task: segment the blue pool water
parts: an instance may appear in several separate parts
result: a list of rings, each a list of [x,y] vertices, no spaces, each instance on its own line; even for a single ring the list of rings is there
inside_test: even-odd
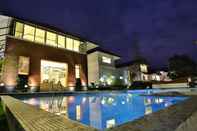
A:
[[[148,93],[144,91],[129,91],[127,92],[117,92],[109,93],[111,92],[99,93],[86,93],[66,95],[51,95],[39,97],[33,97],[19,98],[24,102],[36,106],[45,110],[59,115],[63,115],[71,119],[96,128],[101,130],[118,125],[122,124],[126,122],[135,120],[143,116],[170,106],[186,99],[186,97],[167,97],[145,96],[139,95]]]

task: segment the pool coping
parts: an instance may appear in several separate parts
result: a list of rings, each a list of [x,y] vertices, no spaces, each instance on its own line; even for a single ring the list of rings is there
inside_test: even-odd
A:
[[[110,129],[106,129],[104,130],[115,131],[131,131],[129,130],[136,131],[164,131],[162,130],[169,131],[174,131],[174,130],[178,131],[182,131],[183,127],[185,129],[189,127],[193,128],[196,124],[191,125],[192,121],[194,124],[194,121],[197,122],[197,103],[194,102],[197,101],[197,96],[193,96],[181,94],[177,95],[177,94],[170,95],[166,94],[162,94],[156,93],[158,94],[151,94],[147,96],[169,97],[184,96],[190,97],[190,98],[184,101],[161,110],[145,116],[133,121],[127,122],[123,124],[114,127]],[[79,93],[74,92],[70,93],[71,92],[60,92],[62,93],[56,92],[53,92],[49,93],[43,93],[46,94],[78,94],[83,93],[81,92],[77,92]],[[92,92],[83,91],[84,94],[85,93],[101,93],[110,92],[108,91],[90,91]],[[111,93],[115,92],[119,92],[121,91],[110,91]],[[191,130],[191,129],[187,131],[197,131],[195,130]],[[124,91],[126,90],[122,91],[121,92],[126,92]],[[21,95],[23,95],[24,94],[19,94]],[[197,129],[197,126],[196,128],[193,129]],[[17,95],[19,95],[18,94],[14,94]],[[25,94],[28,95],[30,94]]]
[[[10,131],[22,131],[20,130],[28,131],[44,131],[42,130],[52,131],[56,130],[57,131],[66,131],[64,130],[71,131],[97,131],[97,129],[69,119],[65,117],[56,115],[52,113],[48,112],[34,106],[24,103],[21,101],[10,96],[1,96],[1,98],[6,115]]]
[[[114,93],[112,92],[126,92],[130,90],[108,90],[100,91],[94,90],[96,91],[57,91],[43,92],[23,92],[17,93],[19,92],[4,93],[0,93],[0,96],[3,95],[1,96],[6,95],[11,95],[9,96],[18,95],[37,95],[41,94],[39,95],[46,94],[74,94],[89,93],[99,93],[110,92]]]

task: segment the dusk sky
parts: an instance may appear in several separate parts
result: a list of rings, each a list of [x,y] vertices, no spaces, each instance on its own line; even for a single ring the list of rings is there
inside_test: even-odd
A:
[[[143,56],[148,60],[152,67],[157,68],[167,66],[167,59],[174,54],[187,54],[197,61],[197,46],[192,43],[193,40],[197,40],[197,0],[80,0],[7,0],[1,0],[0,5],[0,12],[21,18],[42,23],[45,23],[59,28],[67,32],[78,34],[87,39],[98,42],[100,46],[116,53],[122,56],[122,61],[127,61],[132,60],[132,52],[133,48],[132,46],[133,32],[138,32],[139,45],[141,54]]]

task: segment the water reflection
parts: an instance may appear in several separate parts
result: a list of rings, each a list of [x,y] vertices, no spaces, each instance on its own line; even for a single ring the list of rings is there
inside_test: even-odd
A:
[[[23,98],[23,101],[32,105],[34,105],[52,113],[54,113],[58,115],[62,115],[69,118],[80,122],[84,124],[92,126],[98,129],[108,128],[130,121],[159,110],[165,108],[182,100],[187,99],[182,97],[163,97],[143,96],[137,95],[133,93],[113,93],[107,94],[81,94],[72,96],[68,96],[58,95],[47,97],[27,98]]]

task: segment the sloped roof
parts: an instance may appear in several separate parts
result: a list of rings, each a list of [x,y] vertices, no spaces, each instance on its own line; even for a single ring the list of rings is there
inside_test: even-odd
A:
[[[116,67],[120,68],[118,67],[124,67],[129,66],[135,64],[146,64],[147,66],[147,62],[146,62],[142,60],[132,60],[134,61],[130,61],[123,63],[116,64]]]
[[[97,51],[101,52],[112,55],[117,57],[121,57],[121,56],[114,53],[110,51],[104,49],[100,47],[97,47],[95,48],[88,51],[87,50],[87,54],[90,54]]]
[[[39,26],[44,29],[44,28],[50,30],[64,34],[65,34],[69,36],[74,37],[77,39],[78,39],[82,41],[87,41],[95,44],[98,45],[98,42],[90,40],[85,38],[79,34],[71,32],[64,31],[64,30],[59,28],[52,25],[48,25],[50,24],[35,21],[29,20],[22,18],[21,18],[14,16],[2,13],[3,14],[0,14],[1,15],[7,16],[19,21],[29,24],[30,24],[34,25]]]

